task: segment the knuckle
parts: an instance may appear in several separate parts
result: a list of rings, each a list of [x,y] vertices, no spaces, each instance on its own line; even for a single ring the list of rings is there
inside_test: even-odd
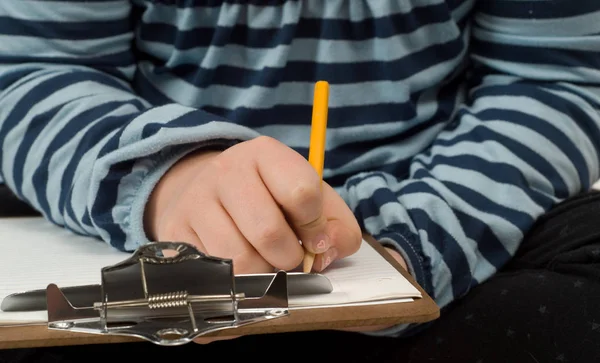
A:
[[[319,181],[308,178],[303,180],[298,181],[297,185],[291,190],[290,195],[290,202],[292,206],[297,206],[299,210],[310,207],[320,202],[321,194]]]
[[[275,247],[280,241],[282,236],[282,231],[280,227],[273,223],[265,223],[257,227],[257,235],[255,239],[255,243],[260,246],[261,249],[266,249]]]
[[[264,148],[272,148],[279,145],[281,143],[274,138],[269,136],[263,135],[261,135],[252,140],[252,143],[259,147]]]
[[[211,159],[208,163],[213,173],[213,174],[220,175],[225,174],[231,170],[232,166],[227,155],[229,155],[224,153],[221,157],[216,157]]]

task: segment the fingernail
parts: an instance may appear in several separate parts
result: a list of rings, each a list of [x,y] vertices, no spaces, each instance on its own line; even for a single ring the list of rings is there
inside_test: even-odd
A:
[[[313,244],[313,246],[314,252],[318,254],[324,252],[328,250],[330,246],[328,237],[324,234],[320,234],[313,240],[317,242]]]
[[[337,249],[335,248],[331,248],[325,252],[322,256],[322,266],[321,270],[323,270],[327,267],[334,261],[338,254]]]

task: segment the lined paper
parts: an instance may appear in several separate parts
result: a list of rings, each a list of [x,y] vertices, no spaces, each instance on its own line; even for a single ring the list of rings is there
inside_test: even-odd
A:
[[[96,239],[77,235],[53,224],[40,217],[0,218],[0,300],[13,293],[46,288],[49,283],[65,286],[100,284],[100,268],[116,264],[127,258],[130,254],[119,251]],[[364,240],[359,251],[346,259],[335,261],[324,273],[332,282],[333,292],[329,294],[321,294],[309,296],[294,296],[290,298],[290,309],[295,309],[367,304],[380,300],[399,301],[410,301],[421,296],[420,292]],[[47,322],[46,312],[0,312],[0,325],[43,324]]]
[[[333,293],[307,296],[296,296],[290,303],[290,307],[304,306],[308,307],[321,306],[343,305],[365,303],[370,301],[400,299],[408,301],[421,296],[420,292],[376,251],[364,240],[358,252],[344,259],[334,261],[324,273],[329,279],[333,286]]]
[[[55,225],[41,218],[8,218],[0,219],[0,295],[0,299],[13,293],[39,289],[45,289],[48,284],[56,283],[59,287],[100,283],[102,267],[112,265],[127,258],[129,254],[121,252],[96,239],[80,236]],[[9,325],[19,323],[43,323],[48,322],[46,312],[14,312],[8,313],[0,311],[0,325]]]

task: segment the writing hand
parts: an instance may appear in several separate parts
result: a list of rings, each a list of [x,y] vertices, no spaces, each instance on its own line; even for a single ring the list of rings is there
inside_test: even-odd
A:
[[[233,259],[234,274],[271,272],[275,269],[293,270],[303,262],[304,250],[299,241],[303,242],[308,250],[316,254],[314,270],[321,271],[334,260],[346,257],[357,251],[362,239],[360,228],[353,214],[344,201],[327,183],[322,182],[313,167],[298,153],[276,140],[268,137],[261,137],[232,146],[224,151],[200,152],[188,155],[173,166],[160,180],[151,196],[146,209],[145,222],[148,236],[151,240],[189,242],[208,255]]]

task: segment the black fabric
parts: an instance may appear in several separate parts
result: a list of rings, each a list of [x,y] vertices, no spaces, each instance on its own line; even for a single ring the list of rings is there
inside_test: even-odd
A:
[[[16,197],[9,189],[6,185],[0,183],[0,217],[21,216],[35,216],[40,214],[27,204]]]
[[[528,236],[512,262],[487,282],[473,289],[467,296],[451,305],[428,329],[412,337],[401,339],[372,337],[354,333],[327,331],[251,336],[203,345],[190,344],[180,347],[163,348],[147,343],[140,343],[10,350],[0,351],[0,362],[77,362],[105,359],[168,361],[177,360],[207,361],[218,359],[225,361],[250,360],[264,362],[405,362],[420,363],[443,362],[480,363],[501,362],[512,363],[573,362],[592,363],[600,361],[600,193],[590,192],[564,202],[540,219]],[[0,210],[7,205],[0,202]]]

